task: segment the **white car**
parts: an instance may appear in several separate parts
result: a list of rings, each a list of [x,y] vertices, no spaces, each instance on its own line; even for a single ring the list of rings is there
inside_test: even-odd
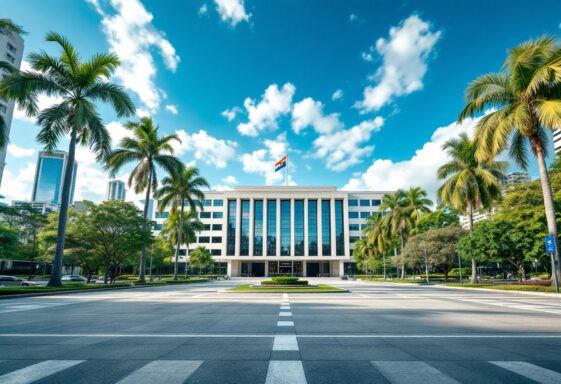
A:
[[[62,275],[61,281],[68,282],[86,282],[87,280],[87,279],[79,275],[64,275],[63,277]]]
[[[0,275],[0,286],[8,287],[9,286],[31,286],[36,285],[36,283],[20,278],[14,276],[4,275]]]

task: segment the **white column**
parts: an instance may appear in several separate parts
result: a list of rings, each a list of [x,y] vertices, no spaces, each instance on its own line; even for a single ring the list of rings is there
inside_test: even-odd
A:
[[[292,197],[292,199],[290,199],[290,256],[294,256],[295,252],[295,246],[294,233],[295,233],[294,229],[294,225],[295,221],[294,222],[295,214],[294,210],[295,206],[295,201]]]
[[[350,253],[350,246],[349,223],[349,216],[348,199],[348,195],[344,197],[343,204],[343,220],[344,242],[344,254],[349,260],[350,261],[351,260]]]
[[[267,200],[265,197],[263,200],[263,247],[262,254],[263,256],[267,256],[267,212],[268,214],[267,205]],[[267,261],[266,264],[266,271],[268,270],[267,265]]]
[[[336,238],[335,217],[335,199],[332,197],[330,201],[330,208],[331,226],[330,231],[331,229],[331,252],[332,256],[337,256],[336,253]]]
[[[304,256],[307,257],[309,256],[309,246],[308,241],[309,243],[308,222],[308,214],[309,216],[308,209],[308,198],[305,198],[304,201]],[[305,261],[304,264],[305,266]]]
[[[280,256],[280,216],[281,218],[280,209],[281,201],[280,199],[276,199],[276,256]]]
[[[264,269],[265,277],[268,277],[269,275],[268,261],[266,259],[265,261],[265,267]]]
[[[241,219],[240,221],[241,215],[241,199],[237,197],[236,202],[236,222],[235,243],[235,256],[238,257],[240,256],[240,241]]]
[[[305,278],[307,275],[307,261],[305,260],[303,261],[302,262],[302,273]]]
[[[341,261],[339,263],[339,276],[341,276],[341,277],[345,275],[344,267],[344,263],[345,262]]]
[[[248,255],[250,256],[254,256],[253,248],[254,246],[254,199],[250,197],[249,204],[249,244],[248,251],[249,249]]]
[[[323,243],[322,220],[322,200],[318,198],[317,203],[317,217],[318,243],[318,257],[321,257],[323,254],[322,241]]]

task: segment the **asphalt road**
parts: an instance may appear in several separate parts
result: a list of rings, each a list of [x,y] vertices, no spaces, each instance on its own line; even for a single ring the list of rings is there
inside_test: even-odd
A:
[[[0,383],[118,383],[122,384],[229,383],[251,384],[408,383],[561,383],[561,299],[499,292],[486,292],[391,284],[376,284],[335,280],[322,281],[350,289],[351,293],[296,294],[228,293],[223,289],[248,281],[235,280],[193,285],[169,286],[110,292],[92,292],[20,299],[0,300]]]

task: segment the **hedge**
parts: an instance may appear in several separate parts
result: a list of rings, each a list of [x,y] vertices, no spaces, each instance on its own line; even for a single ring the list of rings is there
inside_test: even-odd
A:
[[[276,276],[271,278],[271,280],[266,280],[261,282],[262,285],[307,285],[309,281],[305,280],[301,280],[297,277],[280,276]]]

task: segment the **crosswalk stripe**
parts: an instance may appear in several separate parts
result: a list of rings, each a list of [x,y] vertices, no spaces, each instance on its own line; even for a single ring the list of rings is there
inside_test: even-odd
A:
[[[561,383],[561,373],[556,372],[527,362],[519,361],[490,361],[490,363],[498,366],[530,379],[542,384],[556,384]]]
[[[274,339],[273,347],[273,351],[295,351],[299,350],[297,339],[295,335],[276,335]]]
[[[270,360],[265,384],[307,384],[302,362],[300,361],[271,361]]]
[[[71,367],[83,362],[85,360],[47,360],[0,376],[0,383],[5,384],[28,384],[34,382],[63,370]]]
[[[371,361],[371,363],[391,384],[405,384],[421,382],[436,384],[459,384],[459,382],[450,377],[424,362],[418,361]]]
[[[183,383],[202,365],[203,361],[158,360],[156,360],[149,363],[122,379],[116,384],[179,384]]]

